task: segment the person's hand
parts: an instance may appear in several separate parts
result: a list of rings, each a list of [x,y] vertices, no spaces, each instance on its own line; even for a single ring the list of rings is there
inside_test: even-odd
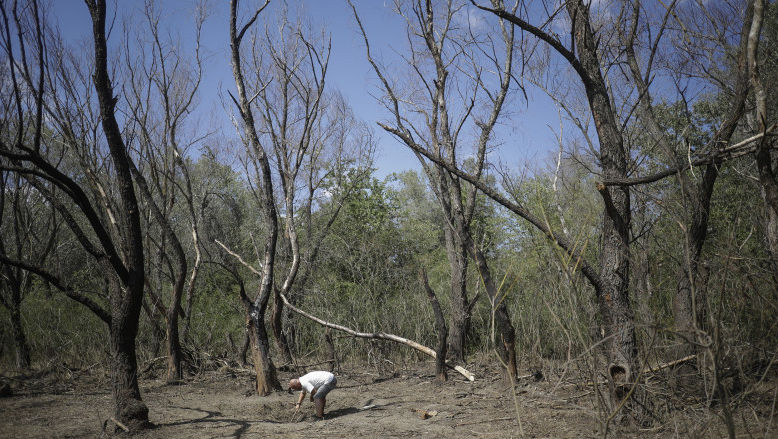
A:
[[[295,406],[296,409],[299,409],[300,407],[300,403],[296,403]]]

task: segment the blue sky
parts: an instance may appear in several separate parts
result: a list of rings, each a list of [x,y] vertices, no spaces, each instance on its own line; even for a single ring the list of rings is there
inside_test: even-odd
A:
[[[328,74],[329,86],[338,89],[347,99],[357,115],[375,128],[379,143],[376,160],[377,176],[382,178],[391,173],[408,169],[420,169],[414,154],[376,126],[374,122],[388,119],[387,111],[373,97],[380,93],[375,75],[366,60],[363,42],[346,0],[305,0],[300,2],[288,1],[290,11],[295,11],[299,7],[315,28],[324,26],[332,37],[332,50]],[[557,147],[554,130],[558,129],[559,124],[557,112],[550,100],[539,92],[531,92],[529,109],[523,99],[513,99],[506,109],[513,115],[498,130],[498,146],[491,157],[492,162],[500,162],[514,169],[534,168],[542,166]],[[219,97],[221,92],[235,88],[228,56],[228,5],[226,0],[211,0],[208,4],[209,16],[203,28],[203,47],[207,56],[199,108],[210,121],[226,130],[233,130]],[[379,58],[390,64],[406,48],[404,22],[392,11],[392,1],[372,0],[354,0],[371,42],[371,48]],[[82,0],[57,0],[52,2],[52,16],[69,40],[88,42],[91,25],[87,10]],[[185,47],[192,39],[194,1],[168,1],[162,2],[162,25],[175,39],[179,39]],[[139,14],[144,4],[141,0],[120,0],[115,3],[109,2],[109,15],[118,5],[126,14],[129,10]],[[468,16],[472,23],[495,24],[493,18],[471,8]],[[241,6],[247,9],[254,6],[256,2],[244,0]],[[279,8],[282,2],[271,2],[271,8]],[[91,50],[91,44],[85,44],[85,50]]]

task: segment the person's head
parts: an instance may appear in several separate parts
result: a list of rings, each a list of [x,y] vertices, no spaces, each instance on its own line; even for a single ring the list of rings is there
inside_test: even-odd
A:
[[[289,388],[292,390],[301,390],[302,388],[302,386],[299,380],[300,379],[294,378],[289,381]]]

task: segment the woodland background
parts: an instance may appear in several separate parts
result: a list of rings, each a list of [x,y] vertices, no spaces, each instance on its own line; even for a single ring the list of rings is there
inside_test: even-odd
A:
[[[90,47],[78,47],[63,39],[43,2],[3,0],[0,131],[0,369],[6,373],[55,367],[83,368],[104,365],[111,370],[117,419],[134,429],[147,426],[148,414],[137,386],[139,370],[164,363],[170,383],[224,363],[253,366],[259,395],[281,389],[275,371],[319,362],[363,364],[384,371],[424,357],[405,345],[375,340],[375,333],[394,334],[430,347],[454,366],[485,358],[502,366],[505,380],[552,370],[604,385],[595,396],[605,419],[624,416],[642,423],[661,421],[668,399],[695,394],[718,414],[734,436],[733,414],[752,389],[774,376],[778,328],[778,160],[774,157],[778,24],[776,5],[767,1],[577,2],[396,1],[396,9],[407,21],[406,43],[397,46],[403,62],[386,65],[371,52],[371,31],[358,20],[362,2],[351,5],[375,76],[376,97],[386,108],[384,120],[362,120],[326,81],[330,47],[326,29],[314,28],[288,4],[278,9],[230,3],[230,57],[235,83],[223,86],[222,105],[235,130],[220,130],[196,117],[203,69],[198,32],[208,15],[204,4],[192,25],[196,39],[184,49],[159,22],[160,7],[150,0],[126,17],[101,1],[85,1],[94,26]],[[518,107],[533,108],[526,90],[549,95],[559,110],[557,151],[538,163],[506,164],[489,155],[497,145],[515,147],[504,131]],[[422,168],[378,178],[375,173],[375,130],[383,130],[417,155]],[[370,341],[329,330],[286,307],[284,301],[323,320],[374,336]],[[473,28],[459,15],[476,6],[489,13],[489,27]],[[667,379],[650,387],[646,371],[660,366]],[[438,361],[437,377],[446,379],[446,367]]]

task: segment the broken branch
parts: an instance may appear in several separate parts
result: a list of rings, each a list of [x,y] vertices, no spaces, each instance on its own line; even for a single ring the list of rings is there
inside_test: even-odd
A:
[[[302,310],[296,307],[290,303],[284,294],[280,294],[281,299],[289,309],[323,326],[338,330],[359,338],[378,339],[393,341],[408,346],[433,358],[437,357],[436,352],[432,349],[416,342],[396,335],[380,332],[368,333],[360,332],[344,326],[325,321]],[[452,366],[447,363],[447,367],[451,367],[472,382],[476,377],[461,366]]]

